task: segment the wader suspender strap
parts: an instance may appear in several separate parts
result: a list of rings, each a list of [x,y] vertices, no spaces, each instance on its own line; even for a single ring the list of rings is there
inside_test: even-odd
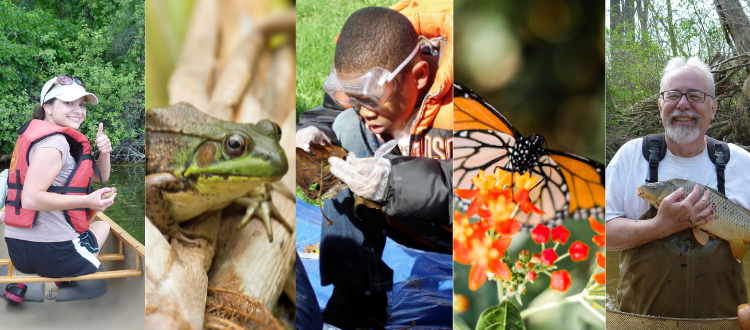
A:
[[[728,162],[730,158],[730,150],[728,146],[725,142],[716,140],[707,136],[707,141],[708,153],[711,160],[716,166],[717,176],[717,187],[719,191],[723,194],[725,194],[725,175],[724,171]]]
[[[642,153],[644,157],[649,163],[649,173],[646,180],[649,183],[658,182],[658,164],[666,156],[666,143],[664,134],[645,136],[643,139]],[[730,151],[727,143],[706,136],[709,159],[716,165],[717,179],[717,187],[719,192],[725,195],[725,175],[724,171],[730,158]]]
[[[658,171],[659,161],[661,160],[658,156],[659,151],[658,142],[654,140],[650,141],[651,146],[649,148],[649,159],[648,157],[649,165],[649,179],[646,181],[650,183],[658,182]]]
[[[666,143],[664,135],[655,135],[644,137],[643,140],[642,152],[644,157],[649,163],[649,173],[646,179],[646,183],[651,183],[658,182],[658,170],[659,162],[666,156]]]

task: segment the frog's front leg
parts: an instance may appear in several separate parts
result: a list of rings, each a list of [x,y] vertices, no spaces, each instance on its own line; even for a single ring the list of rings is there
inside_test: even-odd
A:
[[[273,242],[273,233],[270,224],[270,217],[276,218],[284,227],[289,233],[293,233],[294,229],[289,224],[281,215],[271,200],[270,189],[270,184],[266,184],[259,186],[247,194],[234,200],[234,202],[245,207],[247,212],[236,229],[240,229],[246,225],[252,217],[254,215],[258,216],[264,223],[268,236],[269,242]]]
[[[169,209],[169,204],[163,197],[162,192],[179,191],[184,189],[184,183],[180,180],[169,173],[157,173],[147,175],[145,180],[146,192],[146,215],[152,222],[162,233],[178,240],[187,246],[201,246],[197,240],[190,238],[203,238],[211,241],[210,237],[198,234],[182,229],[174,219]]]

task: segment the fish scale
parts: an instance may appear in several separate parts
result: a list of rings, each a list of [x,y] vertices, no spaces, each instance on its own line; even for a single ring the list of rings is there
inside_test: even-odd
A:
[[[706,190],[710,191],[708,203],[718,203],[713,212],[713,218],[707,223],[692,229],[699,243],[704,244],[708,241],[708,233],[717,237],[727,240],[731,246],[733,255],[740,262],[748,249],[744,242],[750,241],[750,212],[731,201],[724,195],[715,189],[686,180],[680,179],[673,179],[654,183],[645,184],[638,187],[638,195],[658,209],[663,199],[681,187],[685,189],[684,197],[680,201],[684,200],[696,184],[700,187],[700,197]]]

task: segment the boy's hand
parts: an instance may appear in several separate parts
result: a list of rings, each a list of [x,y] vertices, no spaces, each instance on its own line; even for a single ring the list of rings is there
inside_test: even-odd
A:
[[[345,161],[339,158],[333,157],[328,158],[332,173],[346,183],[353,192],[364,198],[378,203],[382,202],[385,197],[391,166],[391,162],[383,157],[389,153],[397,146],[397,140],[391,140],[378,148],[372,157],[358,159],[354,153],[350,153]]]
[[[325,141],[331,142],[324,133],[317,128],[310,126],[312,127],[307,127],[296,132],[296,147],[300,148],[308,152],[309,152],[310,143],[317,143],[323,146]]]
[[[331,166],[331,172],[349,186],[351,191],[364,198],[376,202],[382,202],[385,196],[389,174],[391,167],[390,161],[382,157],[358,158],[351,152],[345,160],[335,157],[330,157],[328,160]]]

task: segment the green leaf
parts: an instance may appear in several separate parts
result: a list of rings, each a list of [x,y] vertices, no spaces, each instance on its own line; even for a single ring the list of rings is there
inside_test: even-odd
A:
[[[507,300],[505,300],[499,305],[491,307],[486,310],[480,315],[476,328],[476,330],[492,329],[493,330],[525,330],[524,324],[519,312],[514,305]]]

